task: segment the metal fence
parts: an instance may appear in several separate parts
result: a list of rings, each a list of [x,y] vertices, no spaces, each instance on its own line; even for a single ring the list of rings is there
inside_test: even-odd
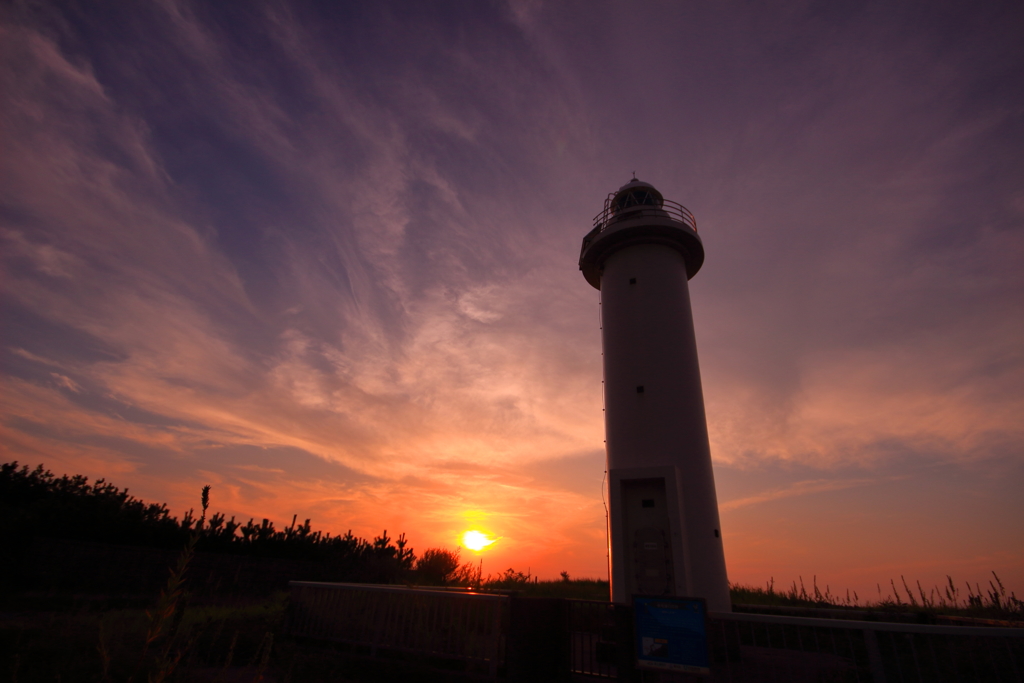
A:
[[[1024,683],[1024,629],[925,625],[736,613],[711,613],[708,622],[712,662],[712,680],[741,683],[823,681],[878,683],[943,682],[1003,682]],[[639,680],[632,668],[631,610],[626,606],[601,602],[571,601],[569,612],[571,638],[570,669],[575,678]]]
[[[616,679],[627,670],[626,660],[632,658],[631,618],[632,610],[625,606],[605,602],[569,600],[570,670],[571,674],[597,678]]]
[[[712,613],[709,617],[710,635],[715,663],[713,670],[716,680],[744,682],[765,680],[808,681],[829,680],[880,683],[938,682],[1003,682],[1024,683],[1024,628],[966,627],[845,620],[735,613]]]
[[[291,591],[288,633],[292,636],[343,643],[360,649],[373,658],[387,652],[412,653],[430,659],[464,662],[469,665],[466,671],[495,679],[504,656],[504,634],[506,630],[508,597],[504,595],[407,588],[392,586],[292,581],[290,585]]]
[[[437,662],[460,663],[460,672],[495,680],[500,676],[512,681],[568,680],[647,680],[634,668],[633,613],[631,606],[595,601],[520,598],[500,595],[374,585],[292,582],[288,632],[293,636],[344,643],[360,654],[411,653],[421,666],[437,666]],[[708,640],[711,651],[711,680],[741,683],[824,681],[876,683],[975,682],[1024,683],[1024,628],[946,626],[741,613],[709,613]],[[660,672],[648,677],[665,683],[677,678]]]

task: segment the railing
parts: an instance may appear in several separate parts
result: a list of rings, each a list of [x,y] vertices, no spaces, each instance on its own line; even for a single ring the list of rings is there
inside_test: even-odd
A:
[[[739,683],[767,681],[853,681],[877,683],[942,682],[1023,682],[1024,669],[1024,629],[925,625],[735,613],[711,613],[708,620],[713,680]],[[571,673],[581,679],[627,679],[633,665],[630,607],[602,602],[570,601]]]
[[[508,596],[375,585],[305,582],[292,581],[290,585],[291,591],[288,631],[291,636],[338,642],[366,650],[372,658],[389,651],[411,653],[438,659],[463,661],[482,671],[487,678],[494,680],[504,656],[504,622],[507,616]]]
[[[616,222],[644,217],[651,217],[668,218],[682,223],[695,232],[697,231],[695,219],[690,211],[682,205],[671,200],[663,200],[662,206],[643,204],[622,208],[617,208],[610,202],[606,202],[605,207],[593,220],[595,234],[603,231],[610,225]]]
[[[371,585],[292,582],[288,635],[348,644],[358,654],[377,656],[390,652],[413,653],[422,667],[438,660],[463,663],[464,673],[496,680],[503,670],[509,681],[540,680],[529,671],[548,670],[546,662],[577,680],[628,680],[634,676],[633,612],[630,606],[597,601],[565,600],[561,618],[556,605],[527,605],[531,598],[514,598],[519,609],[511,609],[509,596]],[[741,613],[710,613],[707,621],[712,680],[745,683],[768,681],[854,681],[866,683],[997,682],[1024,683],[1024,628],[946,626]],[[510,660],[505,668],[506,647]]]
[[[712,644],[716,680],[740,682],[776,678],[789,681],[844,680],[878,683],[931,682],[1021,682],[1024,671],[1024,629],[927,625],[734,613],[711,613],[709,617],[709,638]]]
[[[631,626],[630,622],[632,611],[627,607],[608,602],[569,600],[570,657],[570,673],[597,678],[617,679],[626,659],[632,659]],[[627,619],[623,618],[624,611]]]

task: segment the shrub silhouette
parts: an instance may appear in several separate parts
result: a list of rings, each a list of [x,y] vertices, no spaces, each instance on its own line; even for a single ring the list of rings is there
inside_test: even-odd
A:
[[[446,586],[453,582],[460,565],[459,549],[452,551],[442,548],[429,548],[423,552],[416,564],[416,578],[419,583],[430,585]]]
[[[17,461],[0,465],[0,511],[5,521],[1,531],[7,543],[23,544],[35,536],[162,547],[178,547],[188,534],[163,504],[148,504],[129,495],[127,489],[121,489],[100,479],[90,486],[87,478],[82,475],[57,477],[40,465],[32,471],[26,466],[19,469]]]
[[[166,504],[147,503],[101,478],[90,485],[86,477],[79,475],[58,477],[40,465],[33,469],[15,462],[0,464],[0,544],[9,550],[24,551],[36,537],[162,548],[179,548],[190,543],[196,551],[323,562],[331,566],[331,574],[340,579],[379,583],[398,582],[410,574],[416,558],[403,533],[393,540],[386,531],[369,541],[348,533],[336,535],[313,530],[309,519],[299,526],[295,515],[289,526],[279,530],[268,518],[258,524],[251,518],[245,525],[220,513],[197,519],[191,509],[179,520],[170,514]]]
[[[530,572],[525,573],[509,568],[493,579],[489,576],[484,585],[489,588],[500,589],[517,589],[530,584],[533,580],[532,576]]]

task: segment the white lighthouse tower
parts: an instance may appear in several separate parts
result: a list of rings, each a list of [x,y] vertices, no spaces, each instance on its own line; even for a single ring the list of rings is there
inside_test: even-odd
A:
[[[601,292],[607,462],[609,488],[613,602],[629,603],[633,594],[703,597],[709,611],[731,611],[688,285],[704,261],[704,250],[692,215],[683,205],[667,200],[650,184],[634,179],[609,196],[582,244],[579,265],[587,281]]]

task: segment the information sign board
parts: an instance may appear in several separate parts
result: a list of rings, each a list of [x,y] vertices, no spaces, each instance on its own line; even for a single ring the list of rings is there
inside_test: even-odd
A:
[[[700,674],[710,674],[710,667],[706,625],[706,603],[702,598],[633,596],[635,647],[638,666],[644,668],[676,671]]]

